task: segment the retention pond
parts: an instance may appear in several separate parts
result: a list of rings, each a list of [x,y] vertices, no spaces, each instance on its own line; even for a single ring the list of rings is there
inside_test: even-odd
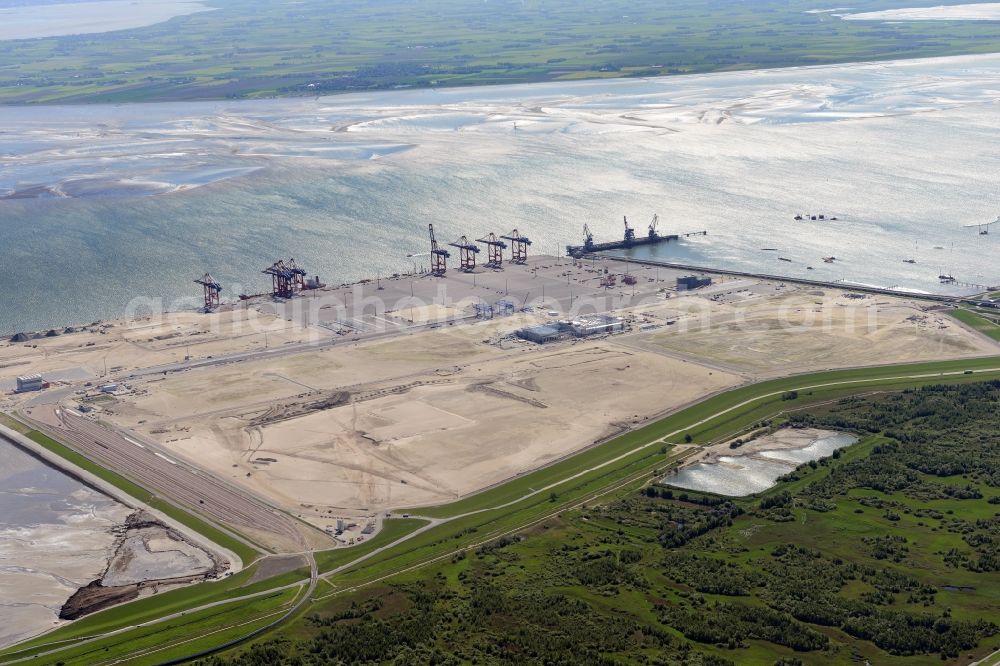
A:
[[[664,483],[674,487],[729,496],[745,496],[764,491],[774,486],[779,478],[802,464],[832,455],[835,450],[854,444],[859,438],[849,433],[812,429],[783,429],[733,449],[725,444],[707,449],[707,455],[697,463],[684,467],[663,479]]]

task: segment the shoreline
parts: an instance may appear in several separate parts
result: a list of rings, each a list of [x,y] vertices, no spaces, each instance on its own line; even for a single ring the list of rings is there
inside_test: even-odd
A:
[[[946,303],[967,302],[981,305],[985,302],[973,298],[978,294],[1000,290],[1000,285],[976,285],[984,288],[957,294],[947,294],[888,288],[850,281],[813,280],[808,278],[682,263],[663,259],[631,257],[612,251],[584,253],[577,261],[586,261],[593,258],[715,275],[750,278],[863,293]],[[49,327],[30,331],[16,331],[1,334],[8,344],[29,344],[33,341],[69,335],[104,326],[116,326],[128,321],[124,312],[113,317],[84,324],[76,323],[71,324],[63,323],[54,324]],[[327,285],[304,293],[312,296],[332,293],[344,288],[368,285],[376,281],[371,278],[363,278],[354,281]],[[222,312],[273,301],[268,294],[262,294],[243,301],[224,302],[213,312]],[[184,314],[202,314],[203,308],[192,308],[172,310],[167,309],[144,316],[161,317]],[[569,256],[538,254],[535,258],[558,260],[567,260]],[[398,274],[399,279],[431,276],[429,272],[412,274]],[[386,282],[397,278],[393,275],[379,278]]]
[[[146,512],[207,550],[229,561],[231,571],[235,574],[247,566],[237,554],[210,541],[205,537],[160,511],[133,497],[121,489],[86,471],[36,443],[29,438],[0,423],[0,438],[48,465],[103,494],[134,510],[142,510]]]
[[[410,84],[403,87],[391,87],[367,89],[348,89],[329,92],[318,96],[314,93],[236,97],[218,96],[190,97],[118,102],[108,102],[102,100],[50,103],[14,102],[0,102],[0,109],[107,107],[202,103],[261,103],[286,100],[304,100],[322,104],[325,100],[353,95],[364,96],[449,91],[447,92],[489,89],[501,90],[516,87],[520,88],[548,86],[555,84],[576,87],[598,84],[613,84],[624,85],[630,82],[641,81],[688,79],[695,77],[720,77],[735,74],[763,74],[767,73],[853,67],[881,68],[887,65],[901,66],[930,64],[936,62],[950,62],[959,63],[1000,58],[1000,50],[984,53],[962,53],[949,55],[857,60],[816,64],[740,69],[722,69],[700,72],[666,73],[655,76],[641,76],[593,77],[567,80],[557,78],[506,83],[487,83],[477,84],[425,86]]]
[[[205,537],[161,512],[152,508],[115,486],[80,468],[7,426],[0,424],[0,440],[87,487],[91,490],[111,499],[130,511],[125,521],[110,528],[116,535],[103,568],[104,573],[72,593],[56,613],[56,620],[68,623],[142,596],[146,590],[152,589],[154,594],[197,582],[209,583],[213,580],[221,580],[244,569],[250,563],[244,563],[237,554],[210,541]],[[131,559],[121,550],[132,529],[130,525],[136,516],[141,516],[149,522],[161,525],[165,536],[172,532],[193,547],[204,552],[215,564],[210,571],[192,576],[149,580],[136,585],[103,588],[101,584],[116,561]],[[30,635],[22,635],[15,644],[49,633],[53,627],[47,626]],[[78,611],[64,617],[68,608]],[[126,587],[130,594],[120,594]]]

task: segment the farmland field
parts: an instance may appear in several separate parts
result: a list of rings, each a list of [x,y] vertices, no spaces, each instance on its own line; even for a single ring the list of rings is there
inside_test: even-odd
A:
[[[581,13],[571,0],[465,2],[461,0],[410,0],[273,3],[262,0],[209,0],[203,4],[211,9],[140,28],[105,33],[0,41],[0,103],[107,101],[138,101],[307,95],[353,90],[491,84],[601,77],[642,76],[993,52],[1000,48],[1000,35],[991,21],[911,22],[845,21],[806,0],[759,0],[751,4],[733,0],[705,3],[694,0],[606,0]],[[898,6],[884,0],[866,0],[852,5],[854,11],[871,11]],[[21,4],[5,0],[0,7]]]

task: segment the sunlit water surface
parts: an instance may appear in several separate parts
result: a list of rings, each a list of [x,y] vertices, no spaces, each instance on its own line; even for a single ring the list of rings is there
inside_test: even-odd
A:
[[[969,291],[1000,282],[996,233],[983,237],[963,225],[997,218],[1000,163],[1000,56],[986,56],[706,75],[437,90],[409,90],[319,98],[258,101],[0,108],[0,291],[0,331],[15,332],[120,315],[135,296],[163,298],[168,308],[194,304],[177,299],[198,296],[192,280],[209,270],[226,286],[225,296],[263,289],[266,277],[259,272],[278,258],[294,257],[311,272],[335,283],[410,269],[407,254],[426,251],[426,225],[432,221],[444,241],[518,229],[534,239],[533,252],[553,253],[579,240],[585,222],[600,240],[621,237],[624,214],[644,233],[648,218],[658,212],[662,233],[708,230],[708,235],[633,252],[638,256],[656,256],[698,264],[911,289]],[[796,212],[835,215],[838,221],[793,221]],[[962,284],[943,288],[936,276],[950,271]]]
[[[798,449],[778,449],[761,451],[752,457],[736,455],[720,457],[717,463],[698,463],[684,468],[677,473],[664,479],[665,483],[676,487],[728,496],[744,496],[764,491],[773,486],[781,476],[791,471],[799,465],[831,455],[836,449],[851,445],[858,440],[855,436],[845,433],[839,433],[817,439],[805,447]]]

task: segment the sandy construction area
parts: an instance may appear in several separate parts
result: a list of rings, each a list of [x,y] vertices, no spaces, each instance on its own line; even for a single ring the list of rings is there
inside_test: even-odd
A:
[[[314,339],[316,332],[274,315],[251,308],[240,308],[206,315],[194,312],[181,312],[109,322],[99,322],[74,329],[55,329],[60,334],[26,341],[0,344],[0,383],[9,382],[19,375],[41,373],[54,379],[82,380],[134,369],[184,361],[186,357],[201,359],[220,354],[255,350]]]
[[[739,383],[736,376],[661,355],[624,348],[609,340],[545,347],[523,344],[505,352],[478,339],[490,332],[490,325],[432,332],[402,339],[297,356],[247,372],[247,366],[198,378],[191,374],[161,382],[130,405],[115,406],[116,418],[159,440],[177,454],[248,487],[286,507],[318,516],[345,510],[370,510],[447,501],[536,467],[709,392]],[[209,405],[213,410],[169,423],[169,414],[195,414]],[[322,389],[311,393],[303,384]]]
[[[384,509],[444,503],[531,470],[716,391],[756,379],[820,369],[997,354],[999,345],[951,320],[939,306],[905,297],[867,296],[836,289],[814,289],[746,277],[723,279],[694,292],[675,292],[671,273],[639,267],[638,295],[596,287],[600,268],[540,257],[526,270],[453,276],[443,280],[388,280],[363,292],[352,286],[352,303],[424,291],[427,305],[339,315],[313,299],[318,318],[295,311],[316,296],[280,303],[260,302],[247,311],[174,315],[161,322],[139,320],[42,341],[37,349],[23,344],[0,350],[15,361],[41,356],[43,362],[93,366],[109,356],[126,385],[121,395],[88,399],[65,393],[65,404],[87,401],[100,419],[123,428],[186,465],[199,467],[322,528],[336,517],[364,518]],[[540,346],[509,337],[519,327],[559,318],[549,311],[578,307],[586,294],[585,312],[613,310],[627,321],[629,331],[607,338],[566,341]],[[467,295],[505,294],[510,280],[519,292],[544,288],[553,305],[487,321],[469,319],[471,308],[454,306]],[[319,336],[322,346],[289,344]],[[396,328],[377,329],[383,320],[404,322]],[[181,353],[203,362],[176,363]],[[448,299],[430,300],[448,286]],[[154,372],[132,371],[133,367],[157,366]],[[349,290],[344,287],[331,289],[326,298]],[[601,268],[623,269],[611,260]]]
[[[643,346],[675,352],[761,377],[782,375],[820,369],[934,360],[994,354],[1000,349],[997,344],[968,330],[934,307],[902,298],[873,297],[849,298],[844,292],[829,290],[786,289],[764,297],[751,292],[721,295],[714,301],[701,295],[678,299],[667,306],[678,321],[672,327],[636,337]]]
[[[20,527],[3,527],[0,531],[0,614],[5,620],[0,627],[0,646],[9,645],[62,624],[58,616],[61,607],[77,589],[100,577],[117,544],[111,529],[125,520],[131,509],[107,500],[91,489],[81,489],[70,499],[74,501],[94,502],[90,512],[66,516],[62,524],[42,524]]]

